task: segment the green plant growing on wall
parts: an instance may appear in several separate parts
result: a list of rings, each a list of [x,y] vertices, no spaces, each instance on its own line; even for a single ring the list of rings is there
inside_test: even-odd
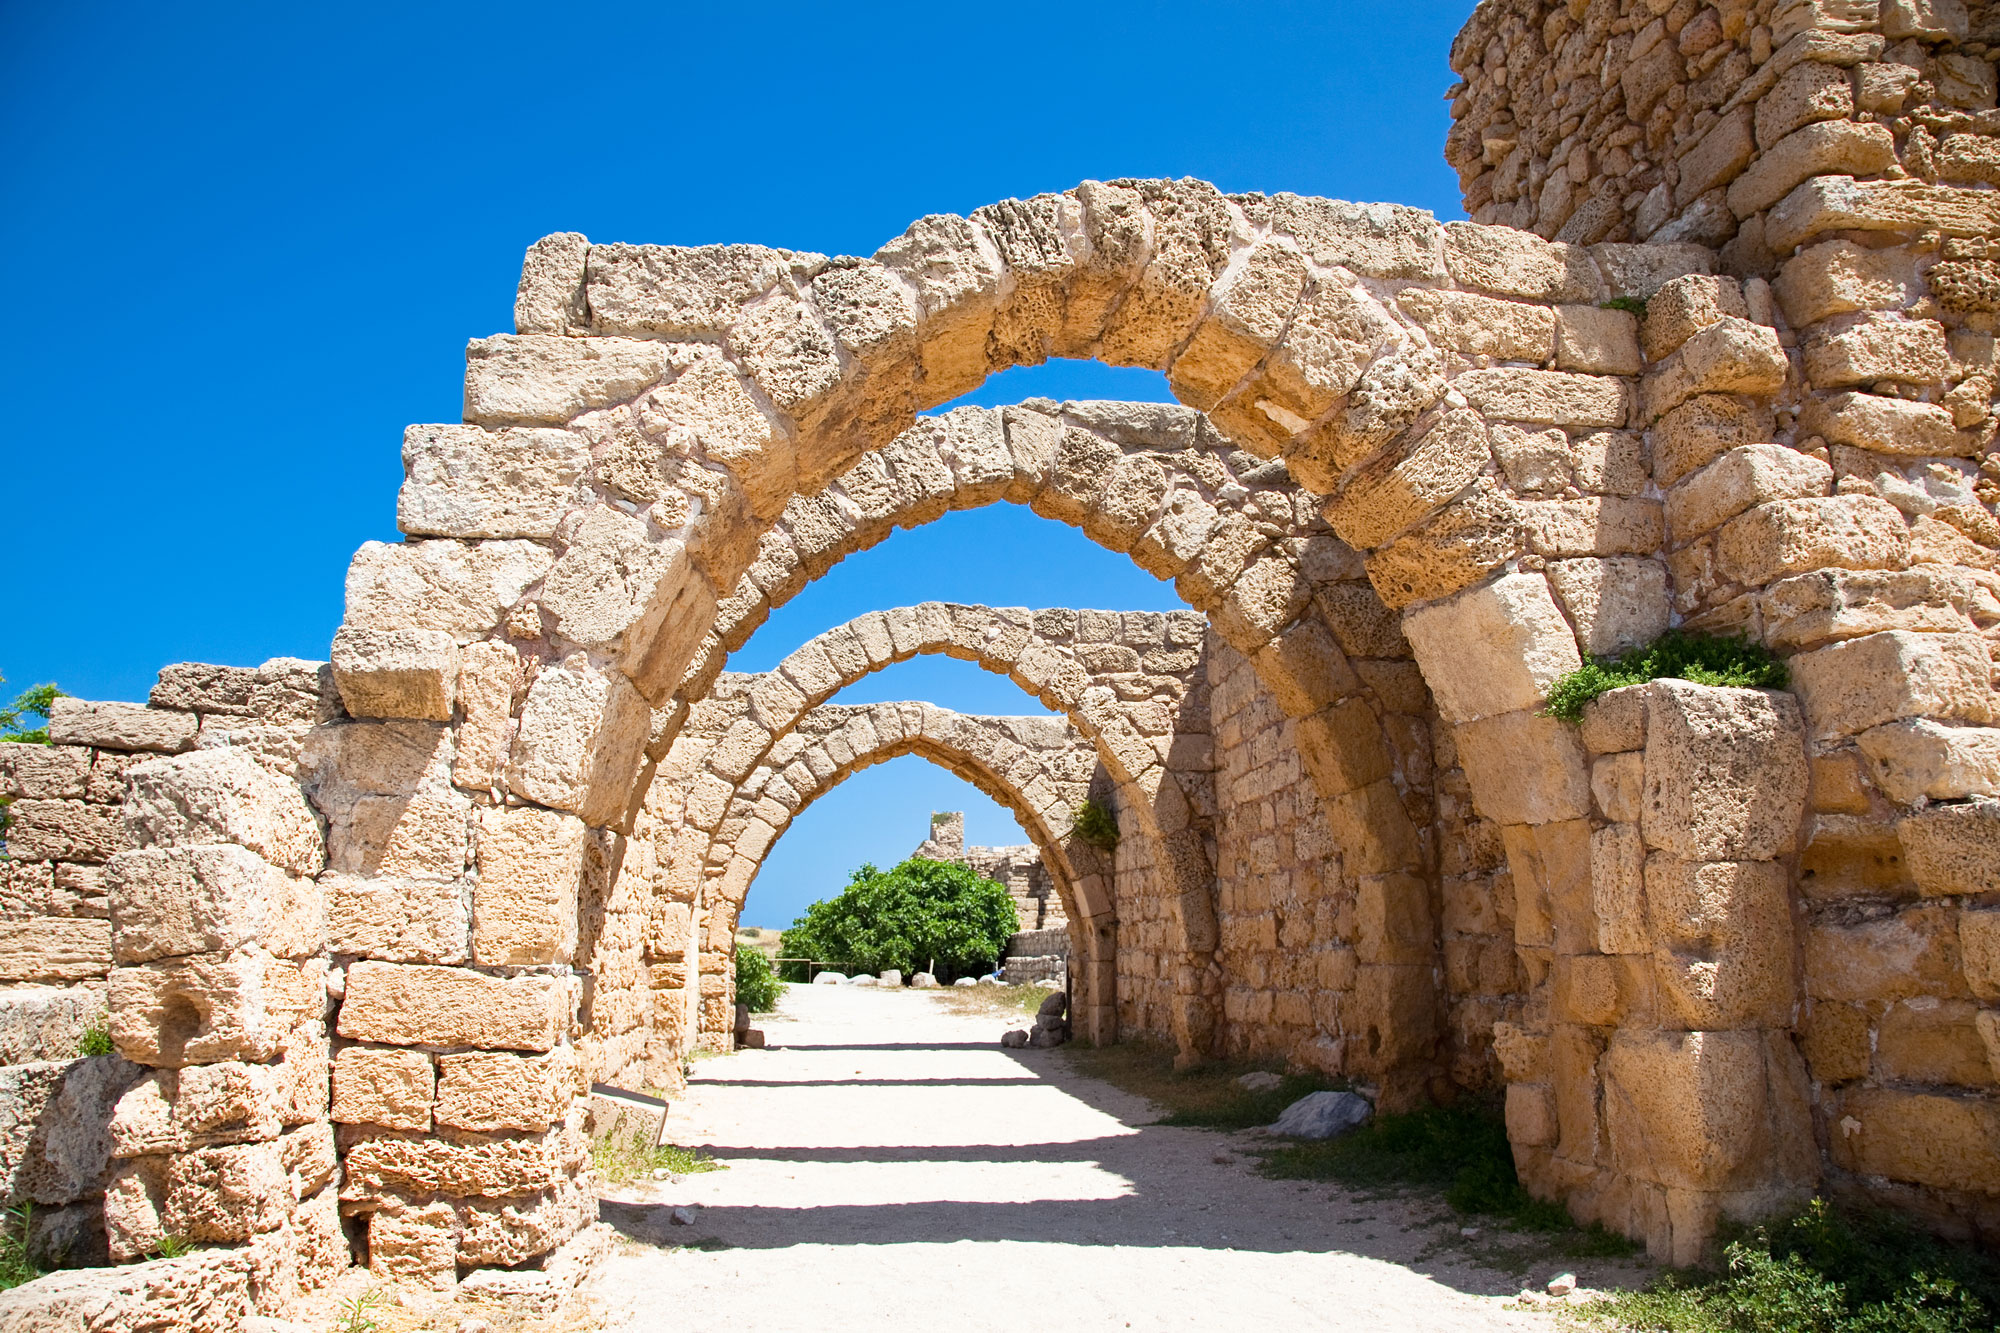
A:
[[[859,868],[839,895],[815,903],[783,933],[785,954],[854,972],[934,970],[941,982],[988,971],[1002,956],[1009,936],[1019,929],[1018,913],[1006,888],[959,864],[912,858],[885,872],[868,863]],[[805,963],[786,963],[787,981],[807,981]]]
[[[1707,685],[1783,689],[1789,680],[1786,665],[1763,647],[1742,639],[1671,630],[1652,643],[1613,657],[1596,658],[1558,678],[1550,687],[1543,713],[1567,722],[1580,722],[1586,704],[1611,690],[1660,678],[1676,678]]]
[[[46,745],[50,743],[47,723],[54,698],[63,697],[63,692],[53,684],[46,683],[34,686],[20,693],[11,704],[0,708],[0,742]],[[5,677],[0,675],[0,683],[4,683]]]
[[[1073,808],[1073,835],[1088,845],[1108,852],[1115,849],[1120,839],[1120,831],[1115,817],[1107,807],[1094,799],[1087,799]]]
[[[774,972],[769,958],[761,949],[738,944],[735,951],[735,981],[737,1002],[748,1005],[753,1012],[764,1013],[774,1010],[784,987]]]

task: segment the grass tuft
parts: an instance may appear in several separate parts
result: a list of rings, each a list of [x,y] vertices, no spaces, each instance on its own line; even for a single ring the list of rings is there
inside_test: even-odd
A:
[[[593,1142],[591,1149],[592,1164],[598,1175],[609,1182],[626,1183],[651,1176],[652,1171],[663,1169],[676,1176],[706,1173],[726,1169],[725,1165],[707,1156],[697,1149],[668,1144],[649,1146],[643,1131],[624,1141],[608,1137]]]
[[[1706,685],[1781,689],[1788,683],[1788,668],[1767,650],[1743,639],[1671,630],[1652,643],[1614,657],[1596,658],[1558,678],[1550,687],[1543,713],[1567,722],[1580,722],[1586,704],[1611,690],[1660,678],[1679,678]]]
[[[97,1020],[80,1035],[76,1054],[86,1057],[108,1056],[114,1053],[115,1047],[108,1029],[108,1015]]]
[[[1637,1328],[1672,1333],[1989,1333],[2000,1321],[2000,1260],[1932,1237],[1889,1215],[1839,1210],[1817,1199],[1798,1215],[1741,1233],[1725,1245],[1723,1270],[1711,1274],[1669,1273],[1641,1291],[1607,1296],[1580,1309],[1579,1317],[1599,1327]]]
[[[1336,1139],[1290,1145],[1266,1152],[1260,1172],[1273,1178],[1333,1181],[1359,1187],[1426,1186],[1443,1190],[1445,1200],[1455,1211],[1496,1218],[1515,1230],[1543,1233],[1556,1240],[1565,1253],[1581,1257],[1618,1257],[1634,1252],[1631,1241],[1598,1227],[1579,1228],[1561,1205],[1532,1198],[1518,1180],[1503,1120],[1495,1106],[1466,1101],[1456,1106],[1377,1116],[1367,1124]]]
[[[0,1225],[0,1292],[28,1283],[41,1276],[40,1271],[29,1261],[27,1253],[27,1233],[32,1212],[32,1204],[24,1204],[6,1211]]]

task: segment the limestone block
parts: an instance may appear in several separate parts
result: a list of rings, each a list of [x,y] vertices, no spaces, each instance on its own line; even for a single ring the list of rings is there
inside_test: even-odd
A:
[[[369,1215],[367,1233],[369,1271],[379,1278],[423,1289],[449,1291],[454,1287],[457,1274],[457,1215],[449,1204],[438,1202],[419,1205],[390,1199]]]
[[[1954,800],[1974,795],[2000,795],[2000,730],[1983,727],[1953,727],[1922,719],[1908,719],[1873,727],[1856,737],[1877,785],[1894,801],[1912,805],[1925,799]]]
[[[1808,785],[1804,732],[1797,701],[1782,692],[1705,686],[1665,678],[1648,684],[1645,778],[1641,824],[1648,845],[1690,860],[1763,860],[1794,850]]]
[[[1965,573],[1919,566],[1904,572],[1829,570],[1787,579],[1771,586],[1761,599],[1767,644],[1782,650],[1819,646],[1832,639],[1847,639],[1894,629],[1934,633],[1970,632],[1975,626],[1968,613],[1976,595]]]
[[[162,1220],[167,1234],[194,1241],[241,1242],[280,1226],[293,1204],[290,1183],[275,1143],[257,1143],[197,1149],[171,1157],[167,1166],[165,1204]]]
[[[1638,339],[1639,325],[1635,316],[1627,311],[1590,305],[1565,305],[1557,308],[1556,369],[1590,374],[1629,376],[1639,374],[1643,366]]]
[[[1853,569],[1899,569],[1908,563],[1909,535],[1901,516],[1891,505],[1871,495],[1847,494],[1766,502],[1729,521],[1718,534],[1717,555],[1721,571],[1733,581],[1755,587],[1782,577],[1831,567]]]
[[[1910,874],[1920,893],[1930,896],[2000,892],[2000,803],[1982,800],[1961,804],[1935,806],[1904,817],[1897,822],[1897,835],[1907,855]]]
[[[1680,155],[1680,179],[1673,193],[1674,207],[1685,210],[1710,191],[1728,185],[1755,156],[1750,108],[1740,107],[1719,119],[1694,145]],[[1656,235],[1666,235],[1663,227]]]
[[[124,809],[125,829],[137,848],[237,843],[277,866],[300,875],[316,874],[324,865],[324,845],[318,820],[295,783],[283,780],[238,751],[223,749],[149,761],[129,770],[130,793]]]
[[[1673,1188],[1708,1190],[1811,1186],[1818,1172],[1803,1068],[1788,1039],[1773,1040],[1758,1032],[1620,1032],[1610,1042],[1604,1063],[1606,1121],[1612,1168],[1640,1179]]]
[[[1854,176],[1874,175],[1896,161],[1894,138],[1887,126],[1832,119],[1805,125],[1763,152],[1730,187],[1727,197],[1731,211],[1739,218],[1747,218],[1773,206],[1809,177],[1830,174]]]
[[[1565,372],[1509,368],[1467,371],[1452,382],[1453,388],[1464,396],[1469,404],[1490,418],[1573,427],[1619,427],[1625,425],[1628,408],[1624,383],[1614,377],[1579,375]]]
[[[461,717],[454,754],[452,779],[456,786],[476,791],[490,790],[507,756],[515,694],[522,676],[521,657],[510,645],[491,641],[468,645],[464,650],[456,691]]]
[[[430,1055],[418,1051],[351,1046],[340,1051],[333,1061],[331,1118],[339,1123],[375,1125],[382,1128],[427,1131],[431,1128],[432,1102],[436,1081]]]
[[[330,874],[321,880],[326,894],[326,938],[329,951],[389,961],[438,964],[461,963],[467,960],[471,928],[470,881],[415,880],[365,875]]]
[[[1911,250],[1900,246],[1874,250],[1844,239],[1820,243],[1785,261],[1772,288],[1791,326],[1802,329],[1838,314],[1861,310],[1900,310],[1915,302],[1922,290]],[[1845,122],[1827,122],[1826,126],[1847,125],[1854,129],[1872,128]]]
[[[493,431],[463,425],[414,425],[406,428],[403,445],[405,479],[398,501],[398,528],[411,535],[464,538],[553,538],[560,518],[584,501],[583,481],[590,464],[589,442],[579,433],[552,429],[505,429]]]
[[[1482,479],[1442,512],[1366,557],[1367,577],[1386,606],[1395,608],[1447,596],[1473,584],[1522,551],[1519,507],[1490,479]]]
[[[1357,472],[1325,504],[1323,513],[1341,539],[1358,548],[1374,547],[1447,503],[1460,492],[1491,462],[1484,423],[1475,412],[1449,411],[1430,428]]]
[[[1530,711],[1501,714],[1460,726],[1455,734],[1461,762],[1471,783],[1474,803],[1482,815],[1503,824],[1540,824],[1578,818],[1588,813],[1590,799],[1583,750],[1572,727]]]
[[[10,798],[49,799],[80,799],[85,797],[91,766],[91,754],[85,747],[0,742],[0,794]]]
[[[1524,502],[1520,507],[1530,550],[1541,556],[1556,557],[1651,555],[1659,551],[1664,541],[1663,509],[1657,501],[1613,496],[1588,496],[1573,500]]]
[[[1666,515],[1669,531],[1677,543],[1708,532],[1752,506],[1778,500],[1829,495],[1833,479],[1831,467],[1822,460],[1776,444],[1761,443],[1735,447],[1683,480],[1666,497]]]
[[[1891,42],[1914,36],[1929,41],[1963,41],[1969,33],[1969,18],[1962,0],[1883,0],[1881,20],[1883,33]]]
[[[213,845],[186,847],[159,847],[118,853],[107,866],[106,882],[117,962],[129,964],[182,955],[229,952],[246,945],[259,945],[277,957],[300,957],[320,951],[323,941],[323,903],[319,886],[309,878],[288,874],[239,845]]]
[[[606,337],[572,338],[541,335],[500,335],[468,342],[465,384],[465,420],[485,426],[548,424],[561,425],[585,411],[630,401],[668,372],[669,345],[656,341]]]
[[[1749,309],[1738,280],[1704,274],[1684,275],[1663,284],[1646,302],[1645,317],[1639,333],[1647,362],[1664,361],[1698,331],[1727,317],[1749,318]]]
[[[2000,1157],[1991,1146],[2000,1140],[2000,1109],[1981,1099],[1874,1088],[1853,1088],[1844,1093],[1835,1109],[1837,1131],[1829,1136],[1833,1162],[1848,1171],[1950,1190],[2000,1193]]]
[[[101,978],[109,970],[111,959],[111,930],[108,922],[92,919],[32,917],[0,920],[0,982],[75,982]]]
[[[42,1330],[154,1329],[208,1333],[245,1328],[252,1311],[248,1265],[241,1251],[205,1251],[113,1268],[85,1268],[56,1272],[0,1296],[0,1324],[13,1333],[38,1333]],[[120,1254],[114,1244],[114,1259],[140,1258],[158,1239],[157,1233],[147,1243]]]
[[[1648,421],[1656,419],[1700,394],[1740,394],[1760,396],[1775,394],[1784,384],[1790,366],[1774,329],[1735,316],[1726,316],[1694,333],[1673,353],[1647,373],[1642,384],[1643,414]]]
[[[343,627],[335,636],[331,652],[335,679],[348,713],[356,718],[415,718],[442,721],[451,720],[454,693],[460,666],[460,651],[452,635],[440,630],[371,630]]]
[[[112,969],[108,978],[111,1035],[120,1053],[137,1063],[165,1067],[230,1060],[268,1061],[299,1022],[320,1016],[324,1008],[324,964],[316,958],[294,963],[249,950],[226,956],[210,955]]]
[[[149,702],[154,708],[241,716],[253,713],[252,700],[256,677],[255,669],[198,663],[178,663],[163,667],[149,695]]]
[[[547,1194],[524,1199],[461,1202],[457,1206],[460,1227],[459,1256],[469,1264],[513,1266],[556,1248],[597,1219],[597,1203],[594,1192],[578,1180]],[[556,1255],[542,1271],[529,1270],[505,1275],[519,1281],[531,1273],[538,1278],[560,1280],[564,1256]]]
[[[484,808],[479,812],[476,841],[477,876],[473,892],[473,952],[481,966],[528,965],[569,962],[577,945],[577,904],[581,893],[586,825],[574,815],[529,806]]]
[[[118,807],[73,800],[23,800],[13,801],[8,808],[7,848],[10,856],[23,861],[54,860],[94,864],[104,862],[127,843]]]
[[[439,1125],[487,1133],[509,1129],[541,1133],[562,1122],[577,1088],[575,1055],[563,1048],[541,1056],[527,1057],[501,1053],[483,1052],[440,1056],[436,1114]]]
[[[592,823],[604,823],[623,814],[651,726],[651,709],[623,673],[598,671],[579,655],[556,667],[546,668],[537,676],[524,704],[506,776],[512,791],[553,808],[576,811]]]
[[[74,1054],[85,1031],[103,1021],[106,1010],[105,990],[101,980],[65,986],[12,985],[0,993],[0,1066],[67,1058]]]
[[[1871,1062],[1871,1021],[1866,1011],[1852,1005],[1816,1001],[1807,1009],[1801,1032],[1801,1049],[1813,1078],[1829,1086],[1867,1076]]]
[[[1831,444],[1904,457],[1952,455],[1968,452],[1968,440],[1958,432],[1950,411],[1935,405],[1850,391],[1809,397],[1801,408],[1800,429],[1819,435]]]
[[[1833,327],[1804,343],[1804,369],[1814,388],[1840,389],[1884,381],[1930,384],[1946,381],[1953,367],[1942,324],[1932,320],[1915,320],[1888,314],[1867,313],[1837,318]]]
[[[1398,304],[1414,318],[1436,345],[1507,361],[1525,361],[1545,365],[1554,358],[1557,314],[1547,306],[1492,298],[1468,292],[1452,292],[1410,288],[1398,294]]]
[[[1592,832],[1590,846],[1590,883],[1595,947],[1606,955],[1634,955],[1651,953],[1654,938],[1648,924],[1644,877],[1645,853],[1643,842],[1635,823],[1615,823]],[[1632,755],[1623,755],[1618,760],[1637,759]]]
[[[1663,1026],[1699,1030],[1757,1027],[1782,1028],[1790,1023],[1793,1002],[1792,937],[1786,869],[1773,861],[1688,861],[1654,853],[1645,863],[1646,916],[1655,944],[1654,972]]]
[[[457,968],[362,961],[350,965],[337,1025],[341,1037],[386,1043],[544,1051],[556,1045],[573,1019],[574,998],[567,980],[547,975],[493,977]]]
[[[1603,272],[1611,297],[1630,297],[1647,301],[1669,281],[1690,274],[1705,274],[1711,271],[1714,252],[1699,244],[1650,242],[1645,244],[1601,243],[1590,247],[1589,254]]]
[[[1734,446],[1773,439],[1776,427],[1771,409],[1747,399],[1721,395],[1698,395],[1659,418],[1648,433],[1652,448],[1654,480],[1663,487],[1672,485]]]
[[[1931,227],[1953,237],[1989,234],[2000,211],[2000,202],[1988,191],[1928,185],[1918,180],[1857,181],[1848,176],[1815,176],[1802,183],[1766,214],[1766,243],[1774,253],[1783,254],[1821,234],[1840,231],[1911,232]]]
[[[1388,777],[1394,767],[1373,712],[1363,700],[1351,699],[1297,720],[1294,735],[1300,758],[1323,795],[1356,790]]]
[[[584,289],[586,258],[590,248],[587,239],[577,232],[553,233],[534,242],[526,252],[513,310],[517,334],[563,334],[586,325],[588,318]]]
[[[1560,605],[1575,628],[1575,638],[1585,655],[1606,656],[1653,641],[1668,627],[1670,617],[1666,567],[1657,561],[1625,557],[1557,560],[1549,562],[1545,573]]]
[[[1449,721],[1458,723],[1539,706],[1550,682],[1581,664],[1575,637],[1557,607],[1546,579],[1536,574],[1509,574],[1479,587],[1405,613],[1402,627],[1443,715]]]
[[[1546,1085],[1536,1084],[1510,1083],[1506,1089],[1504,1114],[1510,1143],[1532,1146],[1551,1146],[1556,1142],[1558,1134],[1555,1099],[1552,1092]]]
[[[1625,752],[1599,756],[1591,764],[1591,788],[1599,813],[1613,822],[1635,824],[1641,817],[1643,805],[1644,759],[1641,753]]]
[[[556,557],[546,546],[521,540],[465,542],[439,540],[400,544],[364,543],[350,565],[346,583],[346,625],[372,629],[429,629],[447,631],[462,643],[486,636],[519,600],[527,588],[547,575]]]
[[[190,714],[127,703],[86,701],[69,696],[58,696],[50,705],[48,733],[54,745],[85,745],[108,750],[178,753],[192,748],[197,720]]]
[[[1984,1000],[2000,999],[2000,912],[1984,911],[1964,911],[1958,918],[1957,937],[1965,981],[1973,995]]]
[[[1211,297],[1210,310],[1175,359],[1169,373],[1177,398],[1204,411],[1218,403],[1279,339],[1309,281],[1308,263],[1293,245],[1269,239],[1257,245],[1218,282]]]
[[[28,1063],[0,1068],[0,1187],[10,1201],[55,1206],[94,1197],[103,1190],[110,1170],[110,1139],[105,1128],[122,1093],[142,1072],[115,1056]]]
[[[465,1136],[439,1137],[410,1137],[388,1134],[370,1135],[353,1143],[345,1160],[344,1199],[358,1201],[387,1197],[435,1194],[457,1198],[519,1195],[559,1188],[586,1156],[582,1134],[561,1128],[539,1135],[495,1138]]]
[[[1959,911],[1946,905],[1928,904],[1849,924],[1837,924],[1837,918],[1821,917],[1811,921],[1801,935],[1806,991],[1813,999],[1874,1004],[1925,995],[1948,998],[1967,994],[1967,980],[1960,961]]]
[[[1896,1004],[1888,1008],[1877,1025],[1874,1055],[1875,1072],[1880,1080],[1933,1085],[1952,1084],[1969,1087],[1990,1086],[1994,1080],[1976,1018],[1977,1007],[1965,999]]]
[[[1544,301],[1596,302],[1605,299],[1606,287],[1589,252],[1581,247],[1547,242],[1532,233],[1507,227],[1453,221],[1442,226],[1445,266],[1456,283],[1486,291]]]
[[[1993,720],[1990,658],[1984,642],[1974,634],[1921,634],[1895,630],[1861,636],[1791,658],[1792,685],[1803,702],[1813,737],[1821,741],[1851,734],[1913,715],[1986,724]]]
[[[281,1121],[274,1066],[225,1062],[156,1072],[150,1083],[168,1082],[172,1091],[171,1124],[173,1142],[139,1145],[142,1152],[187,1150],[191,1148],[273,1140],[279,1136]],[[112,1129],[119,1157],[130,1155],[120,1133],[132,1092],[121,1099]]]
[[[1757,146],[1768,152],[1801,126],[1817,121],[1847,119],[1854,110],[1853,88],[1846,72],[1838,67],[1804,61],[1783,73],[1771,90],[1758,100],[1755,113]]]
[[[646,336],[695,337],[714,334],[728,327],[741,307],[790,279],[808,280],[826,264],[823,256],[742,244],[687,246],[611,244],[588,247],[586,293],[593,331]]]

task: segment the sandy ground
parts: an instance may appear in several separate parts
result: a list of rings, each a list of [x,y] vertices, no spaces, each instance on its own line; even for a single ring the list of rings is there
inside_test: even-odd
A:
[[[725,1171],[611,1189],[601,1214],[626,1237],[594,1286],[606,1327],[635,1330],[882,1329],[886,1320],[938,1327],[1195,1329],[1554,1330],[1548,1314],[1507,1307],[1524,1282],[1543,1283],[1564,1264],[1523,1254],[1484,1251],[1435,1200],[1360,1197],[1329,1185],[1267,1180],[1253,1173],[1252,1136],[1150,1126],[1157,1107],[1071,1070],[1061,1051],[1002,1051],[996,1038],[1017,1020],[948,1014],[933,993],[794,986],[765,1028],[772,1048],[699,1062],[688,1098],[673,1105],[667,1135],[728,1163]],[[691,1224],[672,1222],[675,1206],[693,1209]]]

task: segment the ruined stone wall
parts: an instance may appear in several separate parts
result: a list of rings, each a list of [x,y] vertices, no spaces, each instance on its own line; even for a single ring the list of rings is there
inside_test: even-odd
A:
[[[1067,916],[1039,850],[1031,844],[966,847],[964,840],[964,812],[937,812],[931,816],[930,835],[912,852],[913,857],[965,864],[981,876],[1004,886],[1014,901],[1019,931],[1059,930],[1067,926]]]

